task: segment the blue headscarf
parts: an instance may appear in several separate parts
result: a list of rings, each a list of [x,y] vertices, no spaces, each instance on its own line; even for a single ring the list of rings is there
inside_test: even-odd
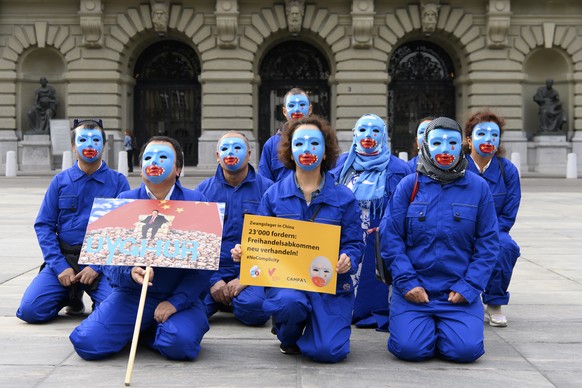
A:
[[[353,169],[361,174],[353,184],[352,190],[359,203],[361,208],[369,208],[373,215],[381,214],[385,194],[386,176],[386,172],[391,155],[388,145],[388,134],[387,127],[382,119],[378,116],[374,114],[365,114],[356,122],[356,126],[353,128],[354,134],[352,144],[345,162],[339,176],[339,182],[345,184],[351,178],[350,169]],[[357,146],[355,132],[360,122],[367,118],[382,122],[383,126],[383,131],[379,146],[378,153],[374,155],[364,155],[356,151]]]

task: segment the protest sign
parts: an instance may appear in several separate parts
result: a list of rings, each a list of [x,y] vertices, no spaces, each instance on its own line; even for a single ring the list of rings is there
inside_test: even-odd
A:
[[[211,270],[218,270],[222,235],[224,203],[165,200],[148,200],[96,198],[94,202],[78,264],[142,266],[181,268]]]
[[[335,294],[337,278],[336,267],[338,259],[340,238],[340,226],[280,218],[251,215],[246,214],[244,219],[243,232],[241,243],[242,250],[240,278],[240,284],[273,287],[288,288],[325,293]]]

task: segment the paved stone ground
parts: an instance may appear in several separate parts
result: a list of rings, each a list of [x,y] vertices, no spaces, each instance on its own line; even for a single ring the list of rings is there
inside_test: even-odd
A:
[[[277,339],[269,333],[270,327],[249,328],[239,325],[229,314],[212,317],[211,329],[205,337],[199,359],[194,362],[171,362],[146,349],[138,350],[131,386],[140,387],[185,386],[208,387],[530,387],[581,387],[582,380],[582,180],[528,178],[522,180],[524,194],[520,213],[512,235],[521,246],[522,256],[518,261],[511,286],[512,300],[506,310],[509,320],[508,328],[493,328],[485,325],[486,354],[472,365],[456,364],[439,360],[417,363],[400,362],[386,351],[387,334],[367,329],[353,329],[351,353],[346,361],[334,365],[318,364],[299,356],[285,356],[279,352]],[[0,177],[0,376],[0,387],[61,387],[65,386],[110,387],[123,386],[129,351],[100,362],[87,362],[77,357],[67,336],[81,319],[61,315],[53,324],[29,325],[15,318],[15,311],[26,287],[35,275],[42,260],[32,225],[51,176],[28,176],[14,178]],[[182,178],[184,186],[193,187],[202,179],[202,175]],[[135,174],[129,179],[133,188],[140,182]]]

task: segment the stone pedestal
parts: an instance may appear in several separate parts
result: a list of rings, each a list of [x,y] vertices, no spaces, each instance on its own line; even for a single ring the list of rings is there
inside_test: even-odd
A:
[[[572,150],[571,152],[575,153],[577,156],[577,164],[578,176],[582,176],[582,131],[575,131],[573,136],[572,139]]]
[[[546,174],[565,176],[567,161],[567,155],[571,150],[571,145],[567,140],[564,134],[558,135],[539,135],[533,138],[533,142],[528,143],[528,159],[533,167],[533,171]]]
[[[20,165],[20,171],[44,171],[51,170],[52,166],[51,149],[51,145],[49,135],[44,135],[40,134],[30,135],[25,134],[23,140],[19,144],[21,158]]]
[[[528,143],[527,139],[525,135],[522,131],[508,130],[503,133],[501,141],[501,145],[506,150],[504,157],[510,160],[512,153],[519,153],[520,157],[520,171],[530,171],[528,164]]]

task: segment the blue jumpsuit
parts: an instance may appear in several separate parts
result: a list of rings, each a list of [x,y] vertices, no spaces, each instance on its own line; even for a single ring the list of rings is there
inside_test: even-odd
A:
[[[59,274],[71,267],[61,251],[60,243],[78,247],[82,245],[94,199],[95,197],[115,198],[119,193],[130,189],[127,179],[121,174],[108,168],[104,161],[97,171],[88,176],[79,168],[77,163],[70,168],[58,174],[52,179],[39,210],[34,226],[46,265],[33,280],[26,290],[16,313],[17,317],[29,323],[40,323],[47,322],[56,318],[60,310],[69,303],[69,288],[62,286],[58,279]],[[86,290],[96,305],[102,302],[112,290],[106,280],[101,279],[96,288],[78,284],[81,290]],[[101,266],[91,266],[92,269],[101,274]],[[80,266],[81,270],[87,266]]]
[[[226,204],[225,210],[220,259],[220,269],[210,277],[209,288],[222,279],[226,283],[240,276],[240,264],[233,262],[230,250],[237,244],[241,242],[244,214],[257,214],[257,210],[264,192],[271,186],[273,182],[256,173],[252,166],[248,164],[248,174],[239,186],[233,187],[226,181],[221,167],[219,165],[214,176],[204,181],[196,188],[201,192],[212,202],[222,202]],[[232,300],[232,309],[236,318],[243,323],[249,325],[262,325],[269,319],[269,315],[264,312],[263,307],[265,296],[263,287],[247,286],[241,293]],[[221,307],[208,292],[205,298],[206,309],[209,317],[216,313]]]
[[[393,283],[388,350],[400,359],[415,361],[424,360],[437,355],[446,359],[459,362],[472,362],[484,354],[484,331],[483,320],[484,310],[480,298],[495,265],[499,245],[497,220],[492,196],[486,182],[468,170],[464,176],[449,184],[444,185],[419,173],[419,189],[412,203],[410,199],[416,175],[409,175],[402,180],[393,196],[380,225],[382,256],[392,273]],[[403,296],[415,287],[424,287],[431,302],[420,304],[407,301]],[[453,304],[447,300],[450,290],[460,293],[469,303]]]
[[[264,304],[265,312],[274,315],[278,338],[283,346],[297,345],[303,354],[319,362],[338,362],[347,357],[350,349],[351,319],[354,297],[351,273],[338,274],[336,295],[281,288],[266,288],[266,300]],[[360,225],[360,210],[352,192],[346,187],[335,183],[331,174],[326,172],[324,185],[318,195],[312,197],[312,202],[308,205],[296,183],[294,174],[289,175],[269,188],[263,197],[259,210],[260,215],[279,217],[298,220],[309,220],[319,207],[315,222],[341,226],[340,248],[338,252],[347,254],[351,259],[353,272],[357,269],[364,247]]]
[[[376,279],[375,274],[375,258],[376,252],[375,233],[367,233],[369,229],[377,228],[388,202],[401,179],[412,172],[406,163],[394,155],[390,155],[390,160],[386,174],[384,201],[381,212],[375,213],[366,209],[362,209],[360,224],[365,234],[366,246],[359,275],[356,275],[355,290],[356,294],[352,322],[358,327],[376,327],[382,331],[388,331],[389,305],[389,286]],[[346,153],[339,157],[332,174],[338,179],[348,154]]]
[[[141,326],[141,336],[146,345],[162,354],[166,358],[176,360],[194,360],[200,351],[202,338],[209,328],[207,317],[202,299],[207,291],[208,280],[212,271],[171,268],[154,268],[154,269],[153,285],[148,288]],[[69,337],[78,355],[87,361],[101,359],[121,351],[132,339],[142,286],[133,281],[131,274],[132,267],[122,266],[109,266],[104,270],[114,291],[71,333]],[[206,201],[205,196],[199,192],[183,188],[177,181],[170,200]],[[159,323],[154,320],[154,312],[158,304],[168,300],[177,310],[165,323]],[[140,188],[122,193],[118,198],[149,199],[143,182]]]
[[[414,173],[416,170],[417,165],[418,155],[408,161],[407,163],[411,168]]]
[[[480,175],[487,182],[492,193],[498,218],[500,247],[499,254],[495,268],[482,296],[484,304],[499,305],[507,305],[510,297],[508,290],[514,266],[520,254],[520,248],[511,237],[509,233],[515,222],[521,199],[521,192],[519,174],[516,167],[508,160],[504,158],[493,157],[488,168],[481,175],[472,158],[468,154],[467,158],[469,162],[467,169]]]
[[[278,157],[278,148],[281,137],[281,131],[287,128],[288,124],[286,123],[283,127],[278,129],[276,133],[268,139],[265,143],[259,160],[258,173],[274,182],[276,182],[293,172],[293,171],[286,168],[281,162]]]

